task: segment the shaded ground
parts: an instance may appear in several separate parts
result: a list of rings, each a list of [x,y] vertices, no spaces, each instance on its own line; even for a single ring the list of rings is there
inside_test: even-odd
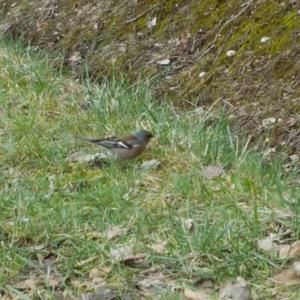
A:
[[[124,0],[112,1],[58,1],[54,0],[40,1],[26,1],[0,0],[1,12],[1,32],[16,37],[22,36],[26,41],[46,49],[56,50],[63,55],[65,64],[69,65],[76,75],[89,73],[91,78],[100,81],[106,76],[121,72],[134,80],[141,76],[145,78],[156,76],[152,86],[156,93],[156,97],[159,101],[166,96],[180,106],[186,105],[209,106],[215,103],[225,107],[231,118],[234,130],[245,135],[252,134],[255,138],[267,132],[269,136],[267,140],[270,145],[286,149],[291,154],[300,150],[299,138],[300,64],[300,8],[296,1],[255,0],[243,1],[234,0],[228,1],[212,0],[200,1],[147,1]],[[236,51],[230,58],[225,54],[230,50]]]

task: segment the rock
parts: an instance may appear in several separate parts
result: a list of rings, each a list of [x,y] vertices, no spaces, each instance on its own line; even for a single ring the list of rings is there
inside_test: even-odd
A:
[[[200,72],[198,76],[200,77],[198,78],[202,78],[205,77],[205,76],[207,73],[203,71],[204,72]]]
[[[149,29],[150,29],[156,26],[157,22],[157,17],[154,17],[154,18],[149,21],[148,21],[147,25]]]
[[[272,39],[269,37],[265,36],[261,38],[260,42],[262,43],[266,43],[270,41]]]
[[[228,57],[232,57],[235,56],[236,52],[235,50],[229,50],[226,52],[226,56]]]
[[[164,59],[157,62],[157,64],[162,65],[163,66],[168,65],[172,62],[171,61],[168,57],[167,59]]]

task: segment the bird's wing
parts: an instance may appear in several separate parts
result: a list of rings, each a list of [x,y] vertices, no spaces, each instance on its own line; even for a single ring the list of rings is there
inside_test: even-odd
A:
[[[132,142],[126,142],[122,139],[120,139],[116,137],[108,137],[110,138],[98,139],[87,139],[88,142],[98,145],[100,145],[106,148],[111,149],[117,148],[120,149],[130,149],[134,147]]]

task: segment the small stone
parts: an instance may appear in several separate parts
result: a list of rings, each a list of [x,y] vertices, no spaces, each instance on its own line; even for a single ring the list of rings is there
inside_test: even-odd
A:
[[[169,65],[171,62],[172,61],[168,58],[161,60],[157,62],[159,65],[164,65],[162,66]]]
[[[154,18],[150,20],[147,24],[148,28],[150,29],[156,26],[157,22],[157,17],[154,17]]]
[[[299,277],[300,274],[300,262],[298,261],[297,261],[293,263],[293,264],[294,269]]]
[[[235,56],[236,52],[235,50],[229,50],[226,52],[226,56],[228,57],[232,57]]]
[[[199,78],[201,78],[205,77],[205,76],[207,73],[203,71],[204,72],[200,72],[199,74]]]
[[[268,118],[267,118],[262,121],[263,128],[264,127],[272,127],[276,121],[276,118],[272,117]]]
[[[263,37],[262,37],[260,41],[262,42],[260,43],[266,43],[270,41],[272,39],[269,37],[265,36]]]

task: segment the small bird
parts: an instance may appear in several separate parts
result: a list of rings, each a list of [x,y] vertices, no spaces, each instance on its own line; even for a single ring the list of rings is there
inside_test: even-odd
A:
[[[137,157],[143,153],[151,139],[154,137],[153,134],[146,130],[139,130],[133,134],[125,136],[117,137],[116,136],[100,139],[85,139],[87,141],[94,144],[99,145],[110,150],[116,157],[122,160],[126,160],[133,159]]]

